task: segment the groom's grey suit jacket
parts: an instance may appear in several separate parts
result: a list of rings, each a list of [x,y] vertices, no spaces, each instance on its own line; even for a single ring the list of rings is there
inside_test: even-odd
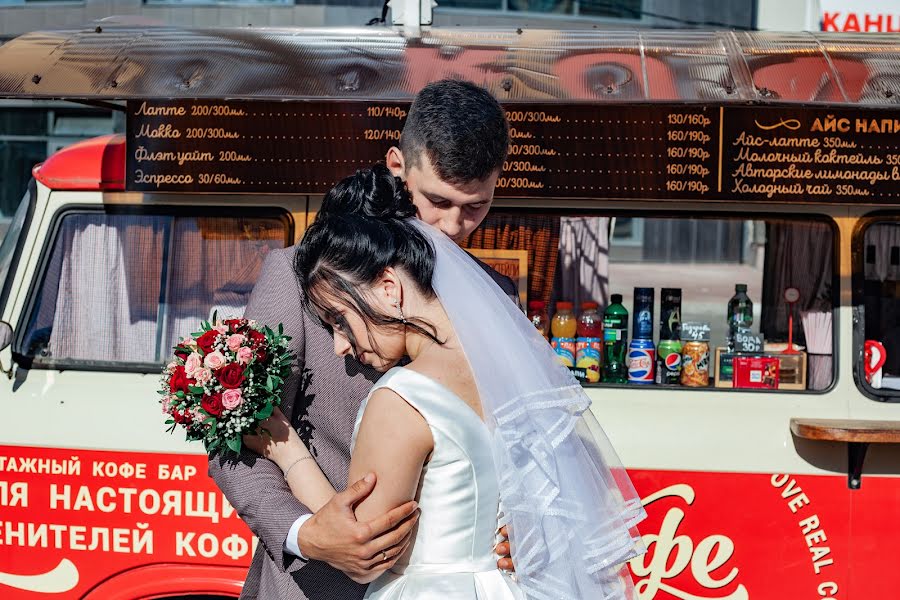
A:
[[[319,465],[336,489],[346,489],[350,457],[350,442],[358,408],[380,374],[350,359],[338,358],[333,351],[333,340],[329,333],[303,310],[299,285],[293,269],[294,247],[271,251],[264,263],[244,315],[270,326],[284,325],[285,334],[291,336],[291,350],[298,358],[285,385],[282,409],[313,453]],[[355,583],[341,572],[320,561],[304,562],[284,551],[284,544],[291,526],[297,518],[311,511],[293,497],[278,466],[246,450],[239,460],[227,460],[214,456],[209,460],[209,474],[260,541],[247,576],[241,598],[267,600],[354,600],[363,598],[366,586]],[[515,283],[478,261],[511,298],[518,302]]]

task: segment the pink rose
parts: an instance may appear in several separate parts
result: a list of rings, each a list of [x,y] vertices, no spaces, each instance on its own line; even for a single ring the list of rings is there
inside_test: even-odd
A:
[[[219,332],[219,333],[224,334],[228,333],[228,328],[226,325],[222,324],[218,324],[213,327],[213,329],[214,329]]]
[[[203,385],[209,382],[212,378],[212,374],[210,370],[205,368],[200,368],[194,372],[194,378],[199,385]]]
[[[170,402],[170,398],[169,396],[165,396],[162,401],[162,411],[165,415],[166,414],[170,413],[170,409],[171,407]]]
[[[250,362],[254,355],[253,349],[249,347],[241,347],[237,352],[237,361],[242,364],[246,364]]]
[[[228,337],[226,343],[227,346],[231,351],[236,352],[240,349],[241,345],[246,341],[246,336],[239,334],[233,334]]]
[[[225,364],[226,360],[224,355],[217,350],[206,355],[203,362],[206,367],[210,369],[215,370],[221,367]]]
[[[178,366],[176,362],[171,362],[167,364],[166,370],[170,373],[174,372],[177,366]]]
[[[186,374],[190,377],[195,377],[195,373],[197,370],[202,368],[202,358],[198,353],[194,352],[189,355],[185,361],[185,365],[184,366]]]
[[[240,389],[228,389],[222,393],[222,404],[225,409],[232,410],[238,407],[242,401],[242,394]]]

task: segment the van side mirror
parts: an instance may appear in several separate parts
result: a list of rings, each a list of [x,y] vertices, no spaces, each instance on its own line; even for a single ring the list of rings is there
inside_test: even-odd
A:
[[[13,337],[13,330],[10,324],[4,321],[0,321],[0,351],[4,350],[12,343]]]

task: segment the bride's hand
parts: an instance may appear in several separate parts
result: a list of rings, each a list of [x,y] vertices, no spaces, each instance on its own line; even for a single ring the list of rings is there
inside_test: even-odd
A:
[[[248,434],[243,436],[243,442],[245,446],[264,457],[272,460],[284,469],[288,463],[305,454],[307,451],[302,441],[284,414],[276,407],[270,417],[261,422],[256,434]]]

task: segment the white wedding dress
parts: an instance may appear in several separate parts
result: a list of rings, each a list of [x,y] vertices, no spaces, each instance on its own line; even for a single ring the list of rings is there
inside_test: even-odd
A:
[[[370,584],[365,598],[373,600],[524,600],[524,596],[509,576],[498,570],[493,549],[498,520],[499,488],[489,431],[483,421],[461,398],[433,379],[410,369],[397,367],[388,371],[372,389],[388,388],[400,396],[421,414],[430,427],[434,441],[434,450],[424,467],[417,498],[421,513],[413,543],[392,569]],[[369,398],[360,407],[354,430],[352,448]]]

